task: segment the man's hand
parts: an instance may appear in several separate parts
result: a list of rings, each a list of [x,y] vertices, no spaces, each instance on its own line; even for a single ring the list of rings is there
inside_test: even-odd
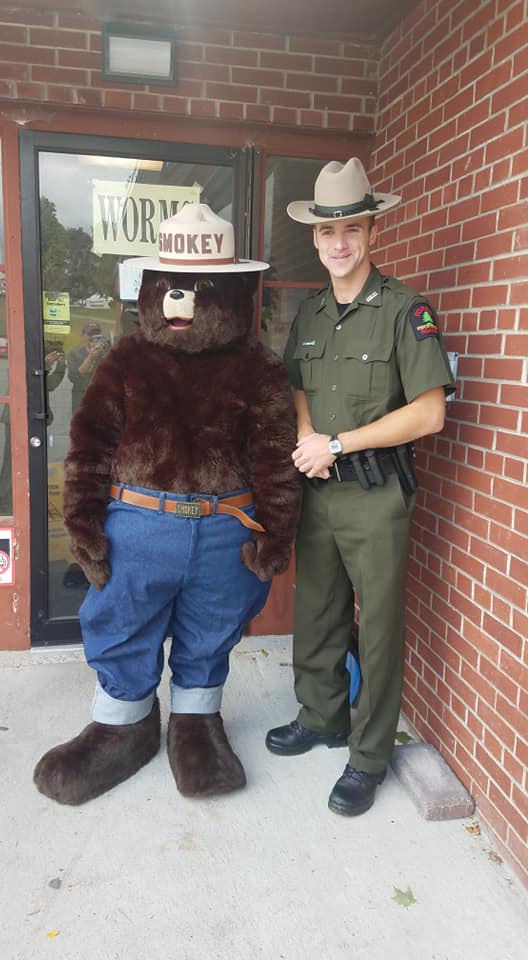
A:
[[[316,433],[310,433],[298,441],[297,446],[292,455],[293,460],[298,470],[309,478],[317,477],[323,479],[329,479],[329,468],[335,461],[334,455],[329,452],[328,447],[330,436]]]

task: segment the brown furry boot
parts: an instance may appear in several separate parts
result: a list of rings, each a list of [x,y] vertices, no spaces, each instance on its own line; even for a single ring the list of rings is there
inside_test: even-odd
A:
[[[204,796],[226,793],[245,786],[246,780],[243,768],[238,758],[232,750],[225,733],[222,719],[219,713],[207,715],[195,714],[179,714],[171,713],[168,728],[168,757],[178,790],[185,796]]]
[[[81,804],[102,794],[134,774],[158,752],[160,744],[160,713],[159,702],[156,697],[150,713],[143,720],[132,724],[114,725],[92,722],[75,738],[50,750],[40,759],[35,768],[33,779],[40,792],[60,803],[75,805]]]

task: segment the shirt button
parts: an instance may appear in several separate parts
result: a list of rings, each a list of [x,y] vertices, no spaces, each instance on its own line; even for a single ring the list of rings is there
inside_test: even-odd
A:
[[[362,355],[362,360],[365,361],[368,359],[368,353],[367,355],[366,353]]]
[[[336,413],[335,415],[334,413],[330,415],[330,419],[331,421],[335,421],[336,417]]]
[[[335,328],[335,329],[339,331],[340,329],[341,331],[341,324],[337,324]]]
[[[339,355],[335,355],[334,357],[334,361],[340,360],[339,359]]]
[[[336,385],[332,385],[331,388],[332,391],[336,391],[337,387]]]

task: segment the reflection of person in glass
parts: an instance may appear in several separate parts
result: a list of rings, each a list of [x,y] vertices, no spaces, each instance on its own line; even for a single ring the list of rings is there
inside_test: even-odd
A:
[[[109,343],[103,336],[99,324],[95,321],[89,321],[82,327],[82,344],[68,353],[67,358],[68,377],[72,384],[72,414],[76,411],[83,394],[100,360],[108,351]]]
[[[52,341],[50,340],[45,342],[45,360],[46,388],[48,396],[47,413],[47,422],[48,426],[52,423],[54,418],[49,401],[49,394],[55,390],[61,383],[64,378],[66,369],[64,352],[61,341]]]

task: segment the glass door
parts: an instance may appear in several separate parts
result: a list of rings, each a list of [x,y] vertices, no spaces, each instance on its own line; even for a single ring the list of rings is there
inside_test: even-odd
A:
[[[158,223],[187,203],[204,202],[235,225],[240,257],[251,253],[242,247],[247,233],[246,157],[242,150],[116,140],[23,132],[21,136],[21,166],[24,284],[28,351],[28,371],[32,566],[32,643],[65,643],[81,639],[77,614],[89,584],[71,555],[63,519],[62,491],[64,459],[68,449],[70,421],[100,360],[115,341],[135,329],[137,319],[135,304],[119,287],[119,263],[128,257],[155,254]]]

